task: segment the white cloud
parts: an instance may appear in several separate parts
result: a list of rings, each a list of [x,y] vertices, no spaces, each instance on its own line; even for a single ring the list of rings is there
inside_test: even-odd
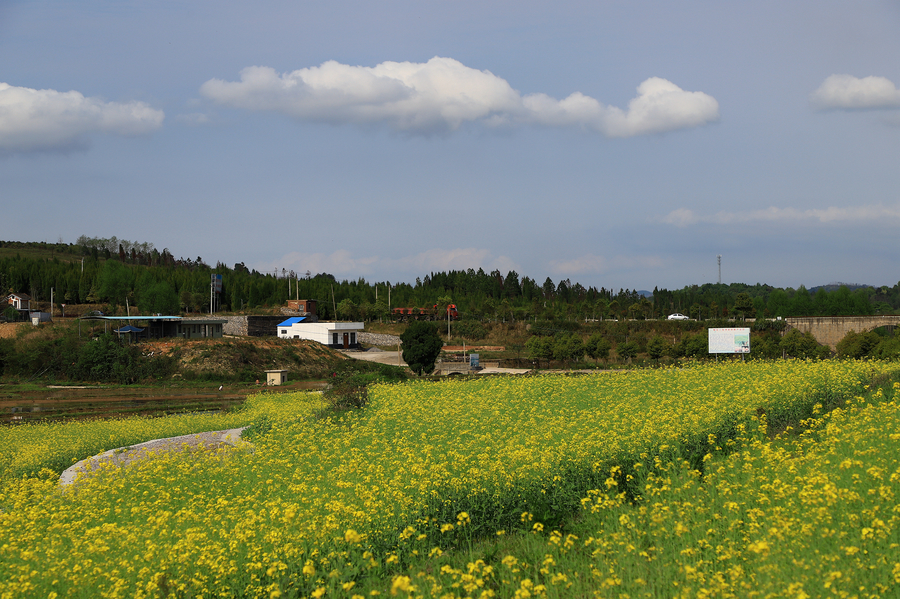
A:
[[[896,108],[900,107],[900,92],[890,80],[884,77],[871,76],[859,78],[844,74],[834,74],[825,79],[821,86],[810,95],[810,101],[813,106],[820,109],[865,109]]]
[[[63,150],[84,145],[88,135],[95,133],[109,133],[121,135],[137,135],[147,133],[161,127],[165,114],[142,102],[135,101],[127,103],[105,102],[97,97],[86,97],[77,91],[61,92],[49,89],[41,90],[14,86],[0,82],[0,153],[25,152],[47,150]]]
[[[630,101],[627,111],[610,106],[577,92],[560,101],[544,94],[521,95],[505,80],[489,72],[470,68],[451,58],[434,57],[426,63],[384,62],[372,67],[352,66],[329,61],[321,65],[280,74],[268,67],[255,66],[243,69],[238,83],[212,79],[200,86],[203,95],[223,105],[251,110],[278,112],[297,119],[332,123],[385,124],[397,130],[420,133],[457,130],[463,123],[478,122],[491,126],[510,126],[520,124],[582,127],[612,137],[623,137],[668,131],[705,124],[719,119],[718,102],[706,93],[685,91],[665,79],[650,77],[637,88],[638,96]]]
[[[900,207],[883,206],[879,205],[860,206],[843,208],[835,207],[802,210],[794,208],[784,208],[770,207],[759,210],[739,212],[722,211],[712,214],[699,214],[687,209],[680,209],[673,211],[663,218],[663,222],[680,227],[703,223],[708,224],[734,224],[758,222],[788,223],[793,224],[807,222],[833,223],[872,222],[900,219]]]

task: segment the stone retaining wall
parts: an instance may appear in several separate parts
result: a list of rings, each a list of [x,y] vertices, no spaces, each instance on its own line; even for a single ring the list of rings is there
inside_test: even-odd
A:
[[[285,320],[285,316],[245,315],[237,316],[215,316],[227,320],[223,327],[223,332],[226,335],[245,336],[276,336],[277,332],[277,325]]]
[[[396,346],[399,342],[399,336],[386,334],[379,334],[373,333],[361,332],[357,334],[357,341],[366,345],[387,346]]]

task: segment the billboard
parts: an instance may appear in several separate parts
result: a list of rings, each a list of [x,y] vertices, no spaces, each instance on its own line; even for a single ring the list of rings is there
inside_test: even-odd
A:
[[[709,348],[708,353],[713,354],[741,354],[750,353],[750,328],[709,328],[708,332]]]
[[[222,274],[211,274],[211,285],[215,293],[222,293]]]

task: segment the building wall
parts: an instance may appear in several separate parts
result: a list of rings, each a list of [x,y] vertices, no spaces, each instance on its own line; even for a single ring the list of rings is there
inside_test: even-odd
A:
[[[312,340],[333,348],[343,348],[343,334],[346,333],[351,336],[349,347],[356,348],[360,346],[358,336],[364,327],[364,323],[331,323],[296,323],[288,327],[277,327],[277,335],[281,338],[296,338]],[[334,342],[334,334],[338,335],[337,343]]]
[[[275,331],[278,324],[284,321],[284,316],[251,315],[229,316],[220,316],[216,315],[216,317],[227,321],[223,328],[224,334],[238,336],[271,336],[276,334]]]
[[[223,327],[222,323],[214,323],[192,322],[189,320],[184,320],[178,323],[177,334],[178,336],[191,339],[200,338],[221,338],[223,335]]]

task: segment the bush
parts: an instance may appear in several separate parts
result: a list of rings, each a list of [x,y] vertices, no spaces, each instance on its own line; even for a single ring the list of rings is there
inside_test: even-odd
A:
[[[837,352],[839,357],[846,358],[862,358],[872,355],[875,349],[882,342],[882,337],[873,331],[858,333],[850,331],[837,344]]]
[[[364,407],[368,401],[368,386],[377,383],[390,383],[401,382],[408,379],[406,372],[401,368],[394,366],[358,360],[348,360],[340,365],[332,375],[332,384],[323,394],[323,398],[329,405],[330,411],[345,411]]]
[[[474,320],[465,320],[453,323],[451,329],[452,335],[474,340],[486,338],[488,334],[486,327],[481,322]]]
[[[410,324],[401,336],[403,359],[412,370],[420,376],[431,373],[434,369],[437,358],[440,354],[443,345],[437,327],[432,323],[421,321],[417,321]]]
[[[638,354],[638,345],[631,341],[619,344],[616,349],[618,355],[623,361],[627,361],[628,359],[633,358]]]

